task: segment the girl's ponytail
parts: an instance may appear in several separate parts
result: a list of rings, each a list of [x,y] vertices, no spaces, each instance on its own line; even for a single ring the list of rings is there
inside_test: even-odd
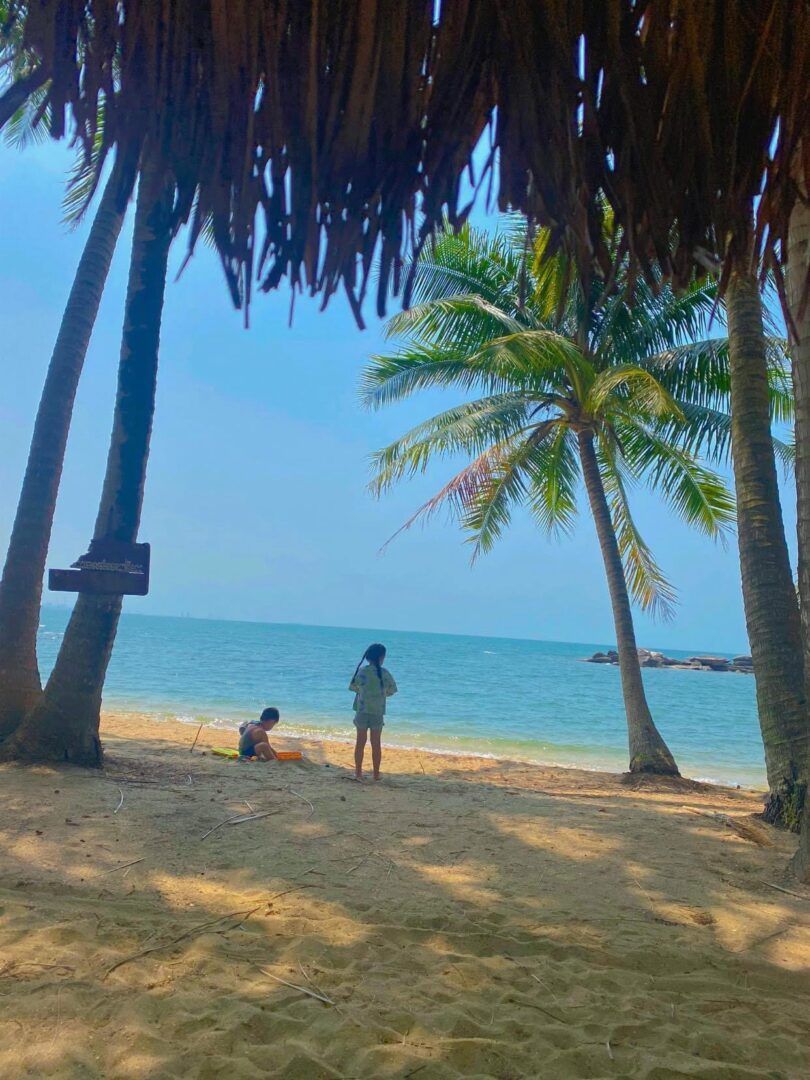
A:
[[[375,667],[377,673],[381,688],[384,692],[384,683],[381,664],[386,654],[386,650],[385,646],[379,643],[374,643],[367,648],[358,664],[354,674],[353,679],[357,677],[360,667],[364,661],[367,661]]]

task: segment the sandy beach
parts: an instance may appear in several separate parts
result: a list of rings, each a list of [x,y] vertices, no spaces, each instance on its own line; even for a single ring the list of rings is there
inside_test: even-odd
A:
[[[399,750],[386,752],[382,783],[349,783],[350,747],[273,738],[279,748],[304,748],[305,761],[264,766],[226,762],[209,753],[234,737],[207,728],[191,754],[194,727],[133,716],[106,716],[103,733],[108,756],[105,772],[3,766],[0,883],[0,1077],[159,1078],[495,1077],[796,1078],[810,1075],[810,893],[789,880],[784,868],[796,841],[757,822],[758,794],[686,783],[628,785],[617,776]]]

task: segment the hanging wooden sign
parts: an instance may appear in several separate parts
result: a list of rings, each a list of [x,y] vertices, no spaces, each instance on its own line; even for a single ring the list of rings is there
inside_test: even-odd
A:
[[[149,586],[150,558],[150,547],[149,543],[133,544],[107,539],[91,541],[89,551],[75,562],[70,569],[53,569],[49,571],[48,586],[50,591],[88,593],[102,595],[147,595]]]

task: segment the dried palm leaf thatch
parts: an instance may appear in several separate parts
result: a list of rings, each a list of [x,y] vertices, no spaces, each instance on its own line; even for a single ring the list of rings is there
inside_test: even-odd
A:
[[[235,302],[249,302],[253,281],[270,290],[285,279],[327,299],[343,285],[357,314],[374,260],[379,259],[378,311],[382,312],[389,287],[399,290],[403,260],[441,220],[464,221],[463,179],[481,135],[490,125],[493,150],[486,167],[499,170],[499,200],[553,229],[549,254],[562,245],[575,254],[580,273],[610,275],[617,259],[626,258],[652,281],[664,275],[683,285],[705,258],[749,257],[749,247],[735,244],[746,228],[752,202],[758,200],[757,253],[778,266],[796,193],[797,160],[810,179],[810,137],[797,157],[810,114],[810,12],[804,0],[383,0],[4,0],[10,19],[48,80],[48,106],[55,138],[69,131],[91,146],[101,99],[106,105],[103,144],[134,164],[148,141],[176,179],[178,221],[191,220],[191,246],[209,220]],[[624,231],[621,251],[608,249],[601,221],[607,204]]]
[[[23,23],[25,47],[37,55],[49,80],[48,101],[54,137],[65,135],[69,115],[76,134],[89,145],[94,136],[98,101],[106,102],[101,160],[114,145],[134,167],[145,144],[158,154],[177,181],[177,221],[191,220],[191,245],[209,221],[235,302],[249,302],[254,276],[269,290],[285,278],[328,299],[342,283],[358,313],[375,253],[381,266],[378,306],[382,312],[389,282],[398,288],[403,252],[415,244],[417,209],[422,202],[430,226],[438,223],[445,209],[457,221],[461,175],[490,116],[495,94],[487,60],[478,51],[484,38],[475,4],[450,0],[446,20],[437,25],[431,0],[86,0],[11,0],[11,18]]]
[[[500,201],[521,206],[554,230],[555,238],[576,249],[581,267],[596,258],[607,272],[611,254],[603,249],[598,221],[600,193],[604,193],[617,222],[624,227],[623,243],[635,266],[649,275],[655,263],[678,284],[685,284],[705,253],[728,261],[749,254],[744,246],[751,206],[759,195],[757,253],[778,261],[796,191],[789,172],[802,136],[810,123],[810,7],[805,0],[609,0],[590,3],[585,0],[498,0],[501,30],[497,63],[499,144],[502,156]],[[802,164],[810,176],[809,153]],[[526,171],[532,188],[526,192]]]

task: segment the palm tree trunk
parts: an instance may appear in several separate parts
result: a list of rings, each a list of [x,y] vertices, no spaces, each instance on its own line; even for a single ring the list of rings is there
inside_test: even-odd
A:
[[[738,538],[744,606],[756,682],[758,712],[764,747],[769,790],[764,811],[765,820],[797,830],[805,792],[808,718],[799,608],[792,576],[780,504],[769,410],[766,345],[763,328],[762,303],[756,275],[746,266],[736,266],[730,277],[726,294],[731,385],[731,438],[737,502]]]
[[[810,205],[807,192],[800,183],[800,194],[791,216],[789,232],[787,282],[787,299],[792,322],[792,347],[795,414],[798,551],[800,607],[804,642],[805,671],[810,679]],[[810,884],[810,813],[804,811],[799,850],[793,864],[797,877]],[[805,730],[805,753],[810,757],[810,725]],[[806,776],[810,776],[810,762]]]
[[[41,688],[36,651],[43,578],[75,396],[108,272],[125,216],[127,197],[121,193],[122,168],[117,163],[111,174],[100,202],[71,289],[50,363],[38,410],[28,460],[0,586],[0,739],[10,734],[39,699]]]
[[[653,721],[645,694],[624,570],[594,447],[594,434],[590,431],[579,431],[578,443],[584,480],[605,566],[617,638],[617,649],[628,728],[631,773],[648,773],[678,776],[679,772],[674,759]]]
[[[155,400],[159,340],[171,230],[172,189],[162,176],[147,168],[142,175],[138,195],[112,436],[94,538],[134,542],[138,534]],[[122,606],[122,597],[79,594],[56,661],[42,698],[0,750],[0,758],[30,761],[55,760],[93,766],[101,765],[102,752],[98,735],[102,690]]]

